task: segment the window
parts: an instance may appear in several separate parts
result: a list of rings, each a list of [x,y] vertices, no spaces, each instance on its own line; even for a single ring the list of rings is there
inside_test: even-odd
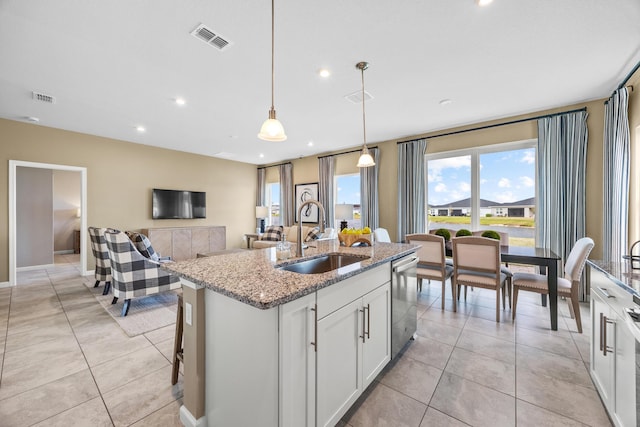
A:
[[[447,153],[440,153],[426,156],[427,170],[428,229],[439,228],[481,230],[489,229],[508,233],[510,246],[535,246],[535,209],[536,205],[535,170],[535,140],[522,142],[503,144]]]
[[[350,228],[361,228],[361,218],[360,185],[360,174],[336,175],[335,178],[335,189],[334,193],[336,198],[336,204],[349,204],[354,206],[352,218],[336,218],[334,223],[338,229],[342,220],[347,220],[347,226]]]
[[[271,183],[266,185],[266,204],[269,209],[269,218],[267,218],[267,224],[272,225],[281,225],[280,214],[280,186],[279,182],[275,183]]]

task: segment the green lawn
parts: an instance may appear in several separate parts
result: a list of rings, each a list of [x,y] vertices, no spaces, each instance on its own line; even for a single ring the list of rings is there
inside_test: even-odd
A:
[[[480,217],[480,225],[496,225],[534,227],[534,218],[510,217]],[[429,216],[429,222],[436,223],[463,224],[470,224],[471,218],[463,216],[455,217],[457,216]]]

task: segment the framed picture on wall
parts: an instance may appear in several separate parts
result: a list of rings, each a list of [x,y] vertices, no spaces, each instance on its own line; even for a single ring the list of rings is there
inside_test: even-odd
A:
[[[295,184],[295,207],[296,217],[295,219],[297,223],[317,223],[319,219],[319,208],[315,205],[311,204],[304,207],[299,218],[298,217],[298,212],[301,205],[308,200],[318,200],[318,191],[319,183],[308,183],[304,184]]]

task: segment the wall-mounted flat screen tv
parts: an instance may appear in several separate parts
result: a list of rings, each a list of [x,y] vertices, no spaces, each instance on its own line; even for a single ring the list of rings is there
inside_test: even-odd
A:
[[[152,196],[152,219],[185,219],[206,218],[206,192],[185,191],[177,190],[153,189]]]

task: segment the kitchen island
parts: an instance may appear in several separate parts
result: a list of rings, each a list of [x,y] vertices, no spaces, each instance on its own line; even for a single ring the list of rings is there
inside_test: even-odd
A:
[[[640,364],[640,323],[630,316],[628,310],[639,310],[638,306],[633,300],[640,297],[640,269],[629,261],[607,262],[596,260],[588,260],[586,270],[587,281],[590,287],[591,321],[590,375],[615,427],[628,427],[637,426],[640,419]]]
[[[416,250],[415,245],[380,243],[370,247],[341,248],[335,240],[314,242],[306,251],[304,259],[316,258],[331,253],[360,257],[357,262],[320,274],[301,274],[280,268],[299,262],[301,257],[277,262],[275,248],[226,254],[169,264],[163,267],[182,278],[184,297],[184,404],[179,412],[184,425],[224,425],[297,426],[334,425],[357,399],[390,360],[391,298],[391,262],[410,255]]]

